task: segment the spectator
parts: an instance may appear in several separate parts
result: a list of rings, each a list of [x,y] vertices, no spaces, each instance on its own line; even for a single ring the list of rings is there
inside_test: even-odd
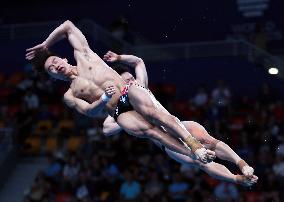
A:
[[[24,97],[24,100],[27,105],[28,109],[37,109],[39,106],[39,99],[37,95],[30,90],[29,89]]]
[[[87,202],[91,201],[91,190],[90,185],[87,179],[87,177],[85,173],[81,172],[79,177],[80,179],[79,184],[76,189],[76,198],[83,202]]]
[[[169,192],[171,200],[175,202],[180,202],[185,201],[187,197],[187,193],[189,190],[189,184],[183,181],[182,177],[180,173],[174,173],[173,177],[173,181],[172,182],[169,186]]]
[[[215,106],[224,107],[228,106],[230,104],[231,100],[231,92],[229,88],[225,85],[224,81],[220,80],[218,81],[218,85],[217,87],[213,89],[212,94],[212,101]]]
[[[39,172],[32,186],[31,187],[30,191],[28,195],[28,198],[34,202],[39,202],[43,201],[44,197],[47,195],[48,195],[49,188],[50,186],[47,181],[46,181],[44,176],[42,172]]]
[[[120,190],[120,194],[121,200],[125,201],[129,201],[129,202],[137,200],[141,192],[140,184],[139,182],[134,180],[133,177],[132,173],[130,171],[126,171],[124,174],[124,180],[122,184],[121,185]]]
[[[76,158],[76,156],[72,155],[70,158],[68,163],[66,164],[65,165],[63,169],[63,175],[65,179],[71,181],[75,181],[77,178],[80,168],[80,166]]]
[[[262,195],[262,201],[270,201],[279,202],[279,191],[277,190],[279,186],[278,187],[278,182],[277,182],[274,174],[273,173],[269,173],[266,179],[264,179],[263,187],[264,193]]]
[[[162,192],[164,188],[163,183],[159,180],[158,175],[156,172],[151,172],[150,174],[150,178],[148,182],[146,183],[145,188],[145,193],[149,198],[150,201],[158,201],[160,196],[162,195]]]
[[[44,172],[46,176],[52,180],[59,180],[58,178],[60,174],[62,167],[58,161],[57,163],[57,161],[52,154],[47,154],[48,165]]]
[[[197,106],[200,107],[204,107],[208,102],[208,96],[205,90],[204,86],[200,86],[198,89],[198,90],[196,94],[193,99],[193,103]]]
[[[277,149],[277,153],[276,160],[273,166],[273,170],[274,174],[275,174],[280,186],[279,188],[284,189],[284,154],[282,152],[282,147],[280,147],[284,144],[280,145]]]
[[[263,105],[266,106],[270,104],[276,99],[276,95],[272,88],[266,83],[263,83],[260,89],[258,97],[259,102]]]
[[[225,202],[235,200],[235,202],[238,198],[239,194],[237,189],[235,185],[230,183],[224,182],[222,182],[215,188],[214,193],[215,195],[218,200],[219,201],[223,201]]]

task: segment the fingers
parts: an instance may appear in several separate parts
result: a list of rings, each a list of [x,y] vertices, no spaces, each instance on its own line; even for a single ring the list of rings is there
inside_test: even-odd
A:
[[[109,51],[106,53],[111,56],[114,56],[118,54],[113,53],[115,52]]]
[[[116,61],[117,56],[118,55],[110,51],[109,51],[103,56],[103,60],[104,60],[108,62],[112,62]]]
[[[111,85],[107,87],[106,86],[106,90],[110,89],[114,89],[115,91],[115,87],[112,85]]]
[[[46,45],[45,43],[41,43],[41,44],[35,46],[31,48],[26,49],[26,59],[29,60],[33,59],[35,56],[36,51],[43,50],[43,49],[47,49]]]
[[[109,86],[105,89],[105,93],[108,95],[106,96],[110,96],[116,93],[116,90],[114,86]]]
[[[44,48],[42,46],[42,44],[38,44],[40,45],[37,45],[31,48],[26,49],[26,52],[33,51],[40,48]]]
[[[35,56],[36,52],[44,49],[47,48],[44,43],[37,45],[31,48],[26,49],[26,59],[29,60],[33,59]]]
[[[25,55],[27,60],[30,60],[34,58],[35,56],[35,51],[31,51],[29,52]]]
[[[37,46],[34,47],[26,49],[26,52],[33,51],[37,49]]]
[[[103,60],[108,61],[109,61],[110,57],[110,56],[106,54],[103,56]]]

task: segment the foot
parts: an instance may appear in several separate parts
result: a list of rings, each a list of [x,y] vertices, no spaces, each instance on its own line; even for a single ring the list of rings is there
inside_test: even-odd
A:
[[[212,161],[215,157],[215,152],[211,151],[208,152],[206,148],[195,138],[191,136],[188,136],[184,142],[180,137],[181,142],[185,145],[184,146],[191,150],[194,154],[195,158],[193,159],[196,159],[205,164]]]
[[[211,150],[207,149],[207,162],[209,163],[215,160],[216,156],[215,152]]]
[[[194,153],[196,157],[196,159],[202,162],[203,163],[207,163],[207,153],[205,148],[201,148],[197,149]]]
[[[194,154],[195,154],[197,160],[198,160],[203,163],[205,163],[205,164],[213,161],[216,157],[215,152],[207,149],[205,148],[200,148],[196,150],[195,150]]]
[[[243,186],[248,187],[249,187],[257,183],[258,177],[255,175],[253,175],[253,176],[249,178],[243,175],[237,175],[236,178],[236,183],[237,183]]]
[[[246,165],[242,168],[241,172],[242,170],[243,175],[249,178],[253,176],[254,172],[254,169],[251,167],[247,165]]]
[[[238,165],[240,169],[244,176],[249,177],[247,178],[251,178],[252,177],[254,173],[254,169],[247,164],[244,160],[240,160],[238,163]]]

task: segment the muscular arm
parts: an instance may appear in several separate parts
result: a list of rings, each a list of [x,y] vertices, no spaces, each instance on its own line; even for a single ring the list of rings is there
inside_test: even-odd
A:
[[[120,62],[125,63],[135,68],[135,71],[136,79],[138,82],[140,84],[147,88],[148,88],[148,77],[145,64],[144,63],[142,59],[136,56],[132,55],[120,55],[119,54],[118,59]]]
[[[104,135],[109,136],[118,134],[122,129],[111,116],[108,116],[105,120],[103,124],[103,131]]]
[[[73,108],[80,113],[90,117],[95,117],[97,113],[99,113],[105,107],[107,102],[103,101],[101,97],[100,99],[92,103],[91,104],[81,99],[74,97],[71,90],[70,88],[64,95],[64,101],[68,107]]]
[[[89,48],[88,42],[87,41],[85,37],[82,33],[71,21],[67,20],[55,29],[48,37],[45,41],[46,46],[49,47],[51,46],[58,41],[66,37],[71,44],[74,49],[78,51],[82,51],[85,49]]]

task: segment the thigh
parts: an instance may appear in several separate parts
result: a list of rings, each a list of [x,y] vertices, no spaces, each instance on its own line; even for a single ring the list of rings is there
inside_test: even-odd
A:
[[[143,138],[147,136],[145,136],[145,131],[147,131],[152,128],[154,127],[148,122],[139,114],[135,111],[130,111],[120,114],[117,120],[117,123],[129,134],[139,137]]]
[[[158,106],[154,98],[146,89],[136,85],[131,85],[128,92],[129,100],[134,109],[134,110],[143,115],[149,110],[153,110],[158,108]]]

